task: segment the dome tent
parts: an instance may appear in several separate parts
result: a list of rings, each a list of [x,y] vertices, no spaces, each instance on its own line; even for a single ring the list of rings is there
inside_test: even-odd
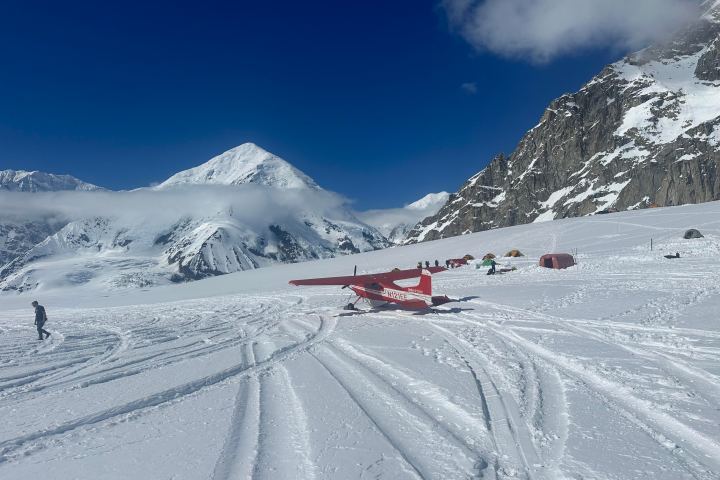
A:
[[[516,249],[512,249],[514,250],[511,250],[505,254],[505,257],[523,257],[524,255],[522,252]]]
[[[695,229],[688,229],[684,234],[683,238],[686,239],[702,238],[704,237],[699,230]]]
[[[575,261],[572,255],[564,253],[552,253],[550,254],[546,254],[541,257],[539,261],[539,266],[547,268],[558,269],[562,269],[570,267],[575,265]]]

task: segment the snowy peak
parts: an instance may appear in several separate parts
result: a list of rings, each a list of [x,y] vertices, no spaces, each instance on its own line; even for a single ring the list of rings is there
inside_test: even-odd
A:
[[[31,192],[66,191],[66,190],[89,191],[102,190],[102,188],[89,183],[84,182],[70,175],[58,175],[37,171],[11,170],[0,170],[0,191]]]
[[[434,213],[438,211],[447,201],[449,197],[449,192],[431,193],[426,195],[420,199],[407,205],[405,208],[411,210],[430,210],[434,209]]]
[[[303,188],[320,189],[314,180],[284,160],[252,143],[245,143],[213,158],[200,166],[177,173],[158,186],[160,188],[189,184],[226,185],[257,184],[280,188]]]
[[[363,212],[358,212],[357,215],[362,221],[375,228],[394,244],[401,244],[405,239],[406,234],[419,222],[427,217],[434,215],[445,205],[449,197],[449,193],[445,192],[431,193],[418,200],[409,204],[402,208],[371,210]]]

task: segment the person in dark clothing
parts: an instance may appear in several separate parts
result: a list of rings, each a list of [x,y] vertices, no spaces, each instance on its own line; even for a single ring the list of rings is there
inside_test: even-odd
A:
[[[438,267],[439,267],[439,262],[436,258],[435,262],[435,266]]]
[[[419,263],[418,261],[417,267],[418,269],[422,269],[422,261],[420,261]]]
[[[446,268],[450,268],[450,261],[448,258],[445,262]]]
[[[43,327],[47,319],[45,308],[36,301],[33,301],[32,304],[35,310],[35,324],[38,332],[39,340],[43,340],[47,338],[51,335],[48,331],[44,330]],[[43,339],[43,334],[47,335]]]
[[[491,267],[488,271],[487,274],[490,275],[494,275],[496,272],[496,267],[497,263],[493,260],[491,260]]]
[[[430,263],[429,261],[425,261],[425,264],[426,268],[430,268]]]

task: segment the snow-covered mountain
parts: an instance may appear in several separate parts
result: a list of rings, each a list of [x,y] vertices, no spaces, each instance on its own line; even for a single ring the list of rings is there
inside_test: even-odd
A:
[[[18,211],[13,211],[0,203],[0,261],[0,267],[25,253],[35,245],[58,231],[66,224],[68,220],[58,215],[39,215],[33,214],[30,218]],[[7,192],[22,192],[26,193],[72,191],[100,191],[102,188],[80,180],[70,175],[59,175],[35,171],[13,170],[0,170],[0,193]]]
[[[431,193],[418,200],[407,205],[402,208],[371,210],[357,213],[357,216],[364,222],[374,227],[384,235],[390,241],[395,244],[401,244],[405,239],[407,233],[419,222],[424,219],[437,213],[445,204],[449,197],[449,192],[441,192],[437,193]]]
[[[98,282],[109,288],[147,285],[190,280],[262,267],[274,263],[289,263],[385,248],[389,243],[376,229],[358,220],[337,195],[322,189],[312,179],[283,160],[252,144],[244,144],[210,160],[201,166],[176,174],[156,187],[125,192],[85,192],[80,200],[77,194],[47,199],[35,194],[38,204],[50,204],[77,217],[0,269],[0,289],[23,291],[41,286],[49,288],[70,284]]]
[[[36,171],[12,170],[0,170],[0,191],[35,192],[62,191],[68,190],[85,191],[92,191],[101,190],[101,188],[92,184],[84,182],[70,175],[59,175]]]
[[[270,153],[253,143],[245,143],[213,158],[200,166],[177,173],[156,187],[161,189],[174,186],[191,184],[226,185],[257,184],[282,188],[305,188],[320,189],[314,180],[284,160]]]
[[[421,222],[409,233],[407,243],[430,240],[511,225],[610,211],[704,202],[720,198],[720,38],[720,1],[704,3],[706,11],[700,20],[680,32],[670,42],[649,47],[607,67],[576,93],[566,94],[552,102],[537,125],[527,132],[511,156],[499,155],[484,169],[469,179],[436,215]]]

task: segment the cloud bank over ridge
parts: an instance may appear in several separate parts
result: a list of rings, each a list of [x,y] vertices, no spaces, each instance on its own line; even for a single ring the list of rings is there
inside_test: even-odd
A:
[[[502,56],[526,59],[536,63],[545,63],[559,56],[588,48],[605,47],[617,48],[625,51],[641,48],[652,42],[661,40],[681,26],[699,15],[700,0],[443,0],[442,5],[446,12],[451,25],[465,40],[478,50],[489,51]]]

